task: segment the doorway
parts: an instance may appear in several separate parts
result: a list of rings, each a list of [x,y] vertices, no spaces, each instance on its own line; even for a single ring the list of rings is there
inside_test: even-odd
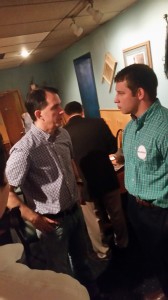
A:
[[[12,146],[22,137],[24,133],[23,129],[23,125],[21,120],[21,116],[24,111],[25,111],[19,92],[16,90],[13,91],[5,92],[4,93],[0,93],[0,110],[7,133],[11,146]]]
[[[97,92],[96,88],[94,75],[93,70],[91,57],[90,53],[88,53],[74,60],[74,65],[78,83],[81,98],[84,111],[86,117],[100,117],[99,105],[98,101]]]

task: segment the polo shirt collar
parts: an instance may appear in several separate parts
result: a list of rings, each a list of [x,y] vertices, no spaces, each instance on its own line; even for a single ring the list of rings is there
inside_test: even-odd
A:
[[[159,106],[161,106],[160,102],[157,98],[156,100],[149,108],[146,112],[139,117],[137,118],[133,115],[131,115],[132,119],[136,122],[137,126],[137,128],[138,130],[143,127],[144,124],[146,120],[148,120],[151,116],[152,115],[156,112],[154,111],[157,110]]]

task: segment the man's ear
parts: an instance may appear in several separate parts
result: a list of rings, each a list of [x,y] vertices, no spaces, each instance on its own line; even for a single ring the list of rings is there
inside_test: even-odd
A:
[[[40,119],[41,117],[41,110],[36,110],[34,113],[34,114],[36,118],[36,120]]]
[[[70,118],[69,114],[68,116],[64,111],[62,115],[63,116],[64,124],[68,123],[68,122]]]
[[[143,88],[138,88],[137,92],[137,96],[139,100],[143,100],[144,98],[145,92]]]

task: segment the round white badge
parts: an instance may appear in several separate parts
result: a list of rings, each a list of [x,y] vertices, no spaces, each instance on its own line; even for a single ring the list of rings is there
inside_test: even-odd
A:
[[[141,144],[138,148],[137,153],[138,157],[143,160],[146,158],[147,153],[146,148],[142,145]]]

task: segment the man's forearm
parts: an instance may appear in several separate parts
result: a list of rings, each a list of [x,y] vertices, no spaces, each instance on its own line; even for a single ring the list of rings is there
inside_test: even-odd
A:
[[[60,223],[56,220],[50,219],[44,216],[39,214],[40,213],[35,212],[27,206],[25,204],[18,196],[15,192],[15,188],[11,186],[10,185],[10,190],[9,194],[8,201],[7,205],[9,209],[11,209],[17,206],[19,207],[21,214],[22,218],[32,223],[35,228],[40,230],[42,232],[50,232],[55,228],[54,226]]]
[[[35,214],[36,216],[36,213],[30,209],[30,208],[26,206],[14,191],[13,188],[10,188],[10,189],[7,205],[8,208],[11,209],[15,207],[19,206],[21,213],[22,218],[23,218],[28,221],[32,222],[32,219],[33,221]]]

